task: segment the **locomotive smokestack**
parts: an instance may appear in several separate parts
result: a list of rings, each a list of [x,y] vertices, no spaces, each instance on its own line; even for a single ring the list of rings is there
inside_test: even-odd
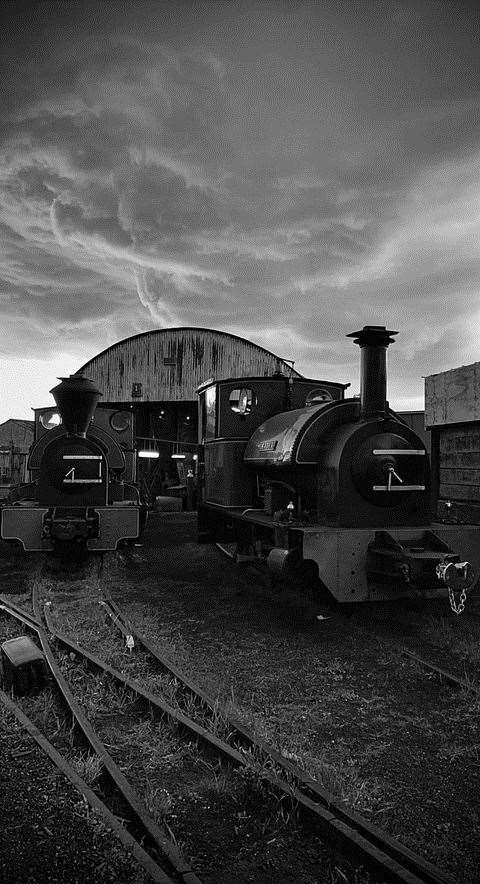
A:
[[[64,425],[69,436],[78,436],[85,437],[87,429],[92,417],[101,394],[92,381],[86,378],[79,372],[66,378],[58,378],[62,382],[50,391],[54,398]]]
[[[346,336],[355,339],[355,343],[361,347],[361,383],[360,388],[361,418],[370,418],[385,415],[387,410],[387,397],[386,352],[389,344],[394,342],[393,336],[399,332],[387,330],[384,326],[366,326],[361,330]]]

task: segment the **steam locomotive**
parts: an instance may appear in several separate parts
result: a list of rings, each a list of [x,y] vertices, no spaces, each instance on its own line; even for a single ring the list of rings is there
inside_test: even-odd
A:
[[[429,457],[421,439],[387,403],[386,351],[397,333],[382,326],[367,326],[349,336],[361,349],[361,397],[345,399],[346,385],[290,377],[242,378],[209,382],[199,388],[200,439],[205,453],[203,496],[198,515],[199,542],[233,543],[237,561],[263,560],[274,573],[312,575],[339,603],[417,595],[429,597],[470,589],[474,581],[474,567],[462,558],[467,552],[477,570],[480,566],[480,527],[432,524]]]
[[[84,552],[114,550],[121,540],[134,539],[139,536],[143,512],[134,482],[133,417],[131,412],[97,406],[101,394],[90,380],[78,373],[64,379],[51,391],[58,409],[38,409],[35,413],[35,440],[30,450],[27,466],[33,481],[15,489],[1,512],[1,539],[19,541],[27,551],[52,551],[65,555]]]

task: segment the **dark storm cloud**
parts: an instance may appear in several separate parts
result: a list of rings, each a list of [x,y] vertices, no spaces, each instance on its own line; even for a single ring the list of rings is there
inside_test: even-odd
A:
[[[3,5],[4,52],[0,144],[0,221],[6,247],[0,259],[0,309],[9,330],[3,353],[29,346],[39,355],[90,340],[92,354],[120,336],[158,325],[193,324],[216,326],[248,337],[297,360],[298,367],[313,375],[321,367],[350,375],[357,355],[340,339],[357,324],[372,321],[401,327],[403,335],[396,347],[406,396],[420,394],[420,375],[473,355],[477,314],[480,203],[478,123],[478,20],[467,4],[398,2],[258,3],[226,3],[15,3]]]

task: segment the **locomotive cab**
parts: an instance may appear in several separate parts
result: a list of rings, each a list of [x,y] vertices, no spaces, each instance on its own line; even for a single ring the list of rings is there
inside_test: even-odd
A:
[[[258,496],[258,489],[255,474],[249,469],[244,457],[246,446],[257,428],[280,411],[305,407],[306,403],[318,401],[335,402],[343,399],[345,389],[348,385],[330,382],[288,377],[279,374],[271,377],[259,377],[239,378],[209,382],[199,389],[199,431],[205,457],[203,499],[205,503],[215,504],[221,507],[251,507]]]

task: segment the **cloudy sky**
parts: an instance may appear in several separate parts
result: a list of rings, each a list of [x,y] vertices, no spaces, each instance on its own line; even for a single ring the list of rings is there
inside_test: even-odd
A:
[[[14,2],[2,3],[3,60],[0,75],[0,348],[2,371],[0,419],[30,416],[30,406],[46,404],[57,374],[69,373],[116,340],[153,328],[188,325],[212,327],[244,336],[295,362],[302,373],[358,384],[358,351],[344,336],[369,322],[399,330],[398,343],[390,348],[389,401],[396,408],[423,407],[423,375],[480,359],[480,243],[479,40],[478,6],[460,2],[337,0],[318,2],[141,2]]]

